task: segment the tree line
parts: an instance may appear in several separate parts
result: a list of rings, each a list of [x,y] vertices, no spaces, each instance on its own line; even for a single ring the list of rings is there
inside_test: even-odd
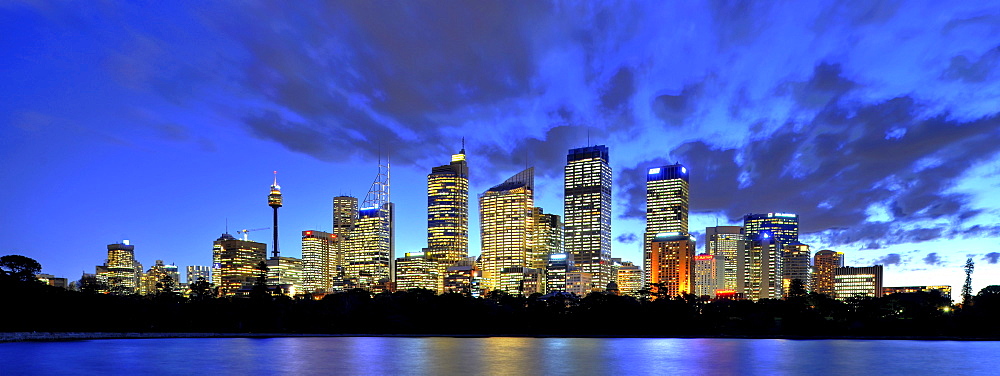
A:
[[[28,257],[12,255],[0,257],[0,331],[200,332],[217,333],[300,333],[333,334],[617,336],[724,336],[822,338],[851,337],[931,337],[1000,338],[1000,286],[988,286],[974,296],[969,304],[956,305],[936,291],[891,295],[877,298],[859,297],[840,301],[821,294],[808,293],[797,283],[785,300],[713,300],[692,295],[664,296],[648,288],[635,297],[596,292],[580,297],[569,293],[517,296],[494,290],[481,297],[453,293],[440,295],[423,289],[374,293],[358,289],[328,295],[318,300],[270,294],[262,277],[247,298],[216,298],[213,285],[201,279],[192,285],[189,297],[177,293],[171,281],[162,281],[157,294],[143,296],[104,294],[81,280],[79,292],[48,286],[34,278],[42,267]]]

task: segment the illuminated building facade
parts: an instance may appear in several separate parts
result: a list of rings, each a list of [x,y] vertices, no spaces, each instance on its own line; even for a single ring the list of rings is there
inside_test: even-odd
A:
[[[706,228],[705,241],[705,253],[712,255],[720,255],[724,257],[724,274],[725,284],[719,289],[730,290],[736,290],[737,286],[737,282],[741,276],[737,273],[740,260],[739,256],[746,245],[742,226],[716,226]]]
[[[692,236],[675,232],[657,234],[652,240],[650,250],[645,256],[646,282],[651,286],[656,285],[659,292],[668,296],[677,296],[683,293],[694,293],[694,272],[695,240]]]
[[[780,299],[783,295],[782,282],[783,270],[782,272],[781,244],[767,231],[762,231],[747,240],[747,245],[740,256],[741,262],[738,266],[738,274],[742,276],[738,281],[736,292],[751,300],[768,299]]]
[[[407,252],[402,258],[397,258],[395,263],[396,269],[396,287],[397,291],[406,291],[412,289],[424,289],[433,291],[437,294],[443,293],[443,289],[445,267],[441,264],[427,257],[425,252]]]
[[[428,211],[427,239],[428,247],[427,257],[445,265],[451,265],[468,255],[469,178],[469,174],[464,147],[459,153],[452,155],[451,164],[435,167],[427,177]]]
[[[142,273],[142,266],[135,260],[134,253],[134,245],[130,245],[128,240],[125,240],[121,243],[111,244],[107,245],[108,257],[105,266],[103,279],[106,283],[110,293],[118,295],[129,295],[139,293]]]
[[[391,203],[382,208],[363,208],[359,210],[359,217],[356,225],[349,235],[348,246],[348,251],[345,256],[345,274],[349,285],[353,288],[360,288],[375,292],[381,291],[386,288],[391,280],[391,265],[392,255],[390,230],[388,231],[391,212]]]
[[[694,271],[695,277],[694,294],[698,296],[705,296],[714,297],[715,291],[724,289],[725,283],[725,263],[724,256],[720,255],[702,254],[694,257],[695,262]]]
[[[853,297],[865,296],[868,297],[881,297],[883,293],[883,278],[882,280],[883,268],[881,265],[866,267],[840,267],[835,269],[835,279],[834,284],[835,298],[839,300],[846,300]]]
[[[268,287],[275,293],[290,296],[294,296],[303,293],[302,281],[303,275],[303,260],[298,258],[282,256],[275,258],[274,256],[266,261],[268,267],[267,280]]]
[[[528,266],[537,269],[545,269],[549,260],[550,255],[563,252],[563,226],[560,220],[560,216],[553,214],[545,214],[542,208],[536,207],[532,209],[532,229],[529,237],[528,252]]]
[[[661,249],[653,249],[652,244],[660,234],[671,234],[679,239],[688,239],[689,191],[689,171],[681,163],[672,165],[647,169],[646,182],[646,225],[643,239],[645,283],[669,283],[675,289],[681,285],[686,286],[686,292],[693,292],[693,257],[696,252],[686,249],[694,243],[683,245],[682,249],[673,249],[661,244]],[[676,267],[678,262],[685,263],[686,271],[668,270]],[[670,293],[675,296],[682,290]]]
[[[481,239],[481,256],[480,265],[483,275],[483,289],[489,291],[501,288],[501,272],[508,268],[523,267],[528,265],[528,256],[529,238],[534,227],[532,214],[534,206],[533,194],[534,188],[534,167],[522,171],[502,183],[491,188],[479,196]],[[515,295],[518,291],[504,290]]]
[[[42,283],[49,286],[57,287],[65,289],[69,289],[69,283],[67,278],[60,278],[50,274],[37,274],[35,277]]]
[[[609,165],[609,151],[605,145],[597,145],[569,150],[565,169],[564,188],[565,250],[573,256],[575,265],[583,271],[592,274],[594,287],[603,288],[612,278],[610,267],[611,251],[611,213],[612,191],[612,171]]]
[[[226,297],[235,296],[239,290],[251,287],[259,273],[258,264],[267,258],[267,246],[263,243],[237,239],[226,232],[213,243],[213,256],[212,279],[218,288],[220,297]]]
[[[574,294],[583,297],[589,294],[591,291],[593,283],[593,274],[577,269],[567,272],[566,277],[566,292]]]
[[[508,267],[501,270],[500,277],[500,290],[501,290],[513,295],[528,296],[535,293],[544,293],[544,275],[541,270],[528,267],[520,266],[518,267]]]
[[[302,255],[302,293],[327,293],[334,292],[334,281],[339,278],[339,272],[343,266],[343,258],[336,246],[336,235],[322,231],[312,230],[302,231],[301,245]]]
[[[811,283],[811,290],[816,293],[823,294],[833,297],[835,293],[834,285],[835,283],[835,272],[837,268],[843,267],[845,258],[843,253],[830,250],[821,250],[814,255],[813,268],[813,277]]]
[[[549,260],[546,266],[546,285],[545,293],[559,292],[563,292],[567,291],[567,273],[575,269],[573,258],[569,255],[565,253],[558,253],[549,255]]]
[[[883,296],[900,293],[916,293],[923,292],[930,293],[937,291],[944,297],[950,300],[951,299],[952,287],[949,285],[939,285],[937,286],[913,286],[891,287],[883,287]]]
[[[212,282],[211,273],[211,268],[208,266],[192,265],[194,266],[186,266],[186,284],[189,286],[197,282],[199,278],[204,278],[204,280],[211,283]]]
[[[630,261],[623,261],[617,269],[617,277],[616,281],[621,295],[638,296],[638,291],[642,289],[644,285],[644,274],[642,268]]]
[[[451,266],[447,267],[445,271],[444,282],[444,293],[457,293],[469,296],[478,297],[482,295],[481,283],[482,281],[481,274],[476,265],[476,257],[467,257]]]
[[[142,276],[140,293],[143,295],[151,295],[159,293],[161,288],[157,287],[157,283],[165,283],[164,278],[169,277],[173,287],[172,292],[179,293],[181,284],[179,270],[177,266],[173,264],[166,266],[162,260],[156,260],[154,265],[149,268]]]
[[[795,244],[799,243],[799,220],[797,214],[787,213],[765,213],[763,214],[748,214],[744,216],[744,232],[746,239],[751,240],[759,238],[762,233],[766,232],[771,236],[775,243],[779,244],[783,247],[789,244]]]
[[[799,243],[785,245],[782,254],[782,285],[785,297],[791,292],[789,291],[792,281],[797,279],[801,281],[803,289],[807,292],[810,285],[811,275],[811,255],[810,246]]]
[[[359,213],[359,202],[356,197],[346,196],[338,196],[333,199],[333,251],[336,260],[332,262],[337,266],[330,272],[334,275],[332,278],[333,291],[340,291],[346,288],[346,283],[347,255],[350,251],[351,242],[349,242],[350,234],[357,224]]]

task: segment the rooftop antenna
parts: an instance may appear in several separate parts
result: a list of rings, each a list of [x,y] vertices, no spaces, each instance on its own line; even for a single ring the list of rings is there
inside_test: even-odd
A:
[[[587,130],[587,146],[591,146],[590,137],[590,129],[588,125]]]

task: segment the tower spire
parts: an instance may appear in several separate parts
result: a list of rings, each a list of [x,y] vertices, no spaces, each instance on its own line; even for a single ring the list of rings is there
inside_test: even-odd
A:
[[[278,241],[278,208],[281,207],[283,202],[280,187],[277,182],[276,177],[277,172],[274,170],[274,180],[270,190],[270,194],[268,196],[268,205],[273,208],[273,233],[272,254],[274,259],[279,258]]]

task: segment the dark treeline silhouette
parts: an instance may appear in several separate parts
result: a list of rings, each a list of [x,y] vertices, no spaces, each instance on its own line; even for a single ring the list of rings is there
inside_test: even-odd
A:
[[[318,300],[273,296],[258,288],[246,298],[216,298],[210,284],[199,280],[189,299],[172,291],[172,281],[164,281],[158,294],[144,296],[101,294],[93,288],[71,291],[42,284],[26,273],[41,269],[10,271],[0,259],[0,331],[55,331],[256,333],[494,335],[607,336],[737,336],[760,337],[939,337],[1000,338],[1000,285],[983,288],[966,307],[951,306],[951,301],[937,293],[896,294],[879,298],[853,298],[843,302],[796,287],[791,289],[790,297],[783,300],[709,300],[690,295],[679,297],[660,296],[646,289],[639,298],[594,292],[582,298],[569,294],[514,296],[494,290],[480,299],[460,294],[436,295],[427,289],[371,294],[363,289],[328,295]]]

